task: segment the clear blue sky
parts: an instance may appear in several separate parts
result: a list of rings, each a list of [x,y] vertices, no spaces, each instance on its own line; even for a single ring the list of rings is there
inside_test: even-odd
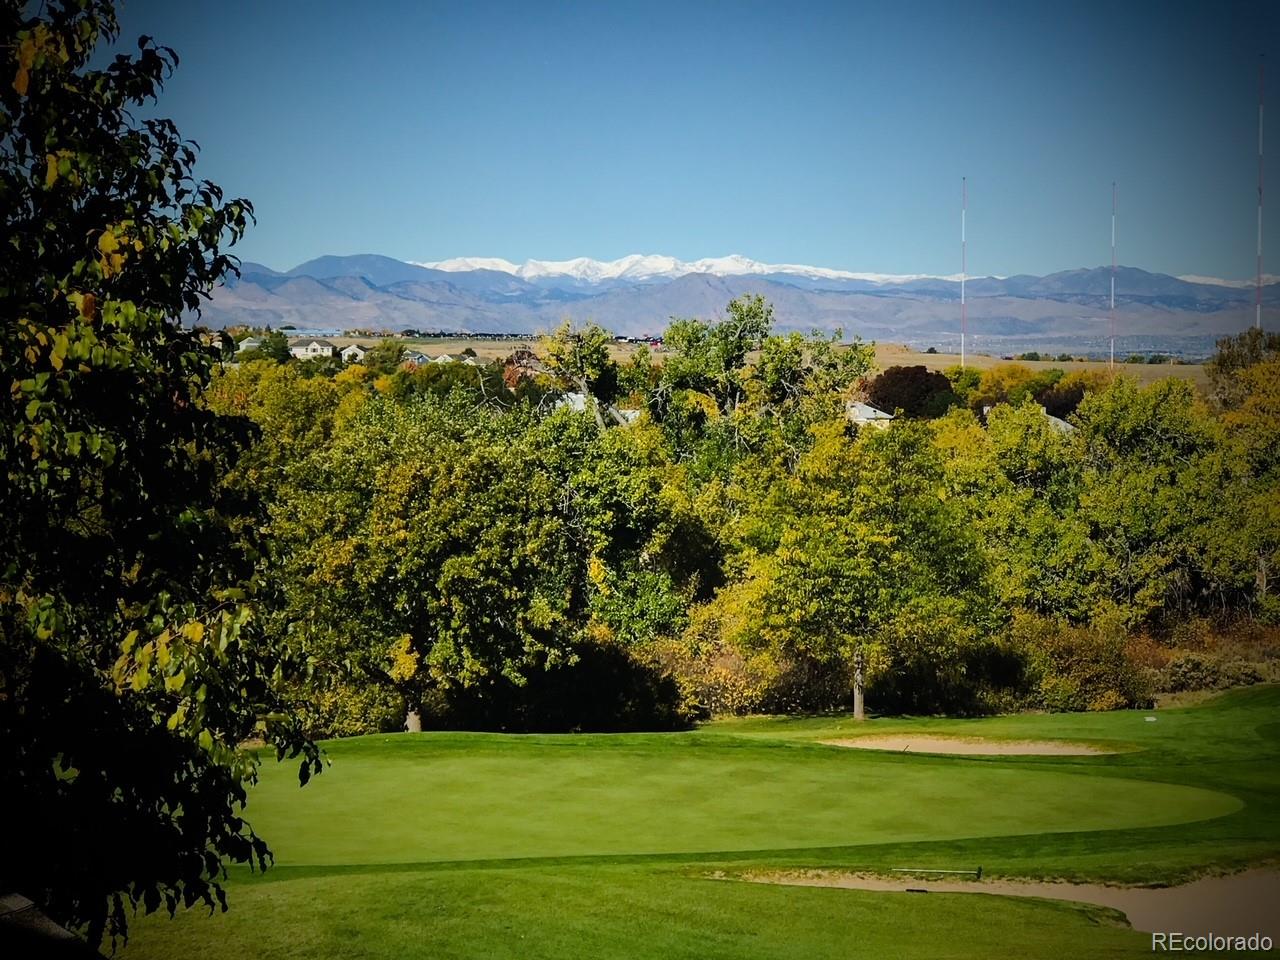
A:
[[[256,204],[260,223],[238,249],[241,256],[283,269],[320,254],[381,253],[411,261],[467,256],[555,259],[664,252],[687,260],[736,252],[761,260],[897,273],[958,271],[960,176],[969,180],[969,272],[1039,273],[1109,262],[1110,183],[1118,180],[1120,262],[1168,273],[1250,278],[1254,268],[1257,55],[1270,54],[1269,273],[1280,267],[1280,2],[1027,3],[481,2],[180,2],[129,0],[122,9],[126,38],[145,32],[178,50],[182,62],[158,108],[202,145],[201,173]]]

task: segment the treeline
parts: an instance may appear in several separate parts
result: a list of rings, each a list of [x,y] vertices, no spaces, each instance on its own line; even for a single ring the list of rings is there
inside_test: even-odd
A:
[[[318,735],[340,735],[399,728],[410,711],[428,725],[532,729],[669,727],[720,712],[820,710],[850,705],[864,689],[871,710],[977,712],[1026,706],[1070,710],[1144,705],[1158,690],[1246,682],[1273,675],[1272,627],[1280,615],[1272,574],[1280,544],[1280,341],[1257,332],[1224,343],[1211,366],[1212,396],[1172,378],[1142,388],[1130,379],[1002,366],[983,372],[895,368],[873,377],[870,345],[772,332],[772,309],[760,298],[740,298],[721,321],[673,320],[660,363],[643,348],[618,362],[602,329],[564,326],[545,340],[536,365],[402,369],[393,352],[325,378],[261,360],[223,371],[206,395],[213,411],[254,421],[260,436],[225,483],[264,505],[266,550],[279,598],[267,628],[304,646],[314,667],[300,698]],[[845,405],[855,396],[898,413],[888,426],[853,423]]]

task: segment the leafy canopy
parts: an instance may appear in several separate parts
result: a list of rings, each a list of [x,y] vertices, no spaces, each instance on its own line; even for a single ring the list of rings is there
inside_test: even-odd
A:
[[[221,247],[244,234],[252,207],[193,177],[195,150],[168,120],[133,121],[130,110],[153,101],[178,57],[143,37],[136,52],[93,67],[94,49],[119,34],[114,10],[107,0],[57,0],[30,18],[13,2],[0,8],[0,32],[9,72],[0,86],[0,307],[0,376],[5,398],[0,408],[0,722],[0,787],[15,823],[0,853],[0,889],[24,893],[62,922],[85,927],[92,941],[125,934],[128,908],[226,903],[218,881],[227,860],[266,866],[270,851],[243,818],[242,809],[258,760],[238,745],[253,735],[303,760],[304,775],[318,767],[315,749],[301,735],[280,687],[297,662],[288,647],[260,642],[253,601],[266,590],[252,533],[253,504],[227,494],[217,481],[249,438],[242,423],[213,415],[198,400],[221,351],[180,322],[235,265]]]

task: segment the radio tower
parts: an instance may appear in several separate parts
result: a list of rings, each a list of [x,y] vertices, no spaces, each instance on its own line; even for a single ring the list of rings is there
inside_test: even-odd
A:
[[[966,232],[967,197],[967,178],[962,177],[962,221],[961,225],[962,257],[961,292],[961,368],[965,369],[966,355],[967,311],[965,290],[967,267]]]
[[[1116,247],[1116,184],[1113,180],[1112,212],[1111,221],[1111,244],[1112,260],[1110,284],[1110,306],[1109,310],[1110,326],[1110,356],[1109,365],[1114,370],[1116,329],[1115,310]]]
[[[1255,306],[1255,327],[1261,330],[1262,282],[1263,256],[1262,248],[1263,228],[1263,167],[1264,65],[1260,61],[1259,70],[1258,135],[1258,196],[1257,219],[1257,264]]]

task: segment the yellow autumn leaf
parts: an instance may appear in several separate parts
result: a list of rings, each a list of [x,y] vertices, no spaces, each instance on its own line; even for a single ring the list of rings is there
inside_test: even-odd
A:
[[[58,165],[57,158],[52,154],[48,154],[46,158],[47,165],[45,183],[46,187],[52,187],[58,178]]]
[[[109,254],[118,249],[119,245],[118,241],[114,233],[110,231],[104,231],[101,235],[98,242],[98,250],[104,254]]]

